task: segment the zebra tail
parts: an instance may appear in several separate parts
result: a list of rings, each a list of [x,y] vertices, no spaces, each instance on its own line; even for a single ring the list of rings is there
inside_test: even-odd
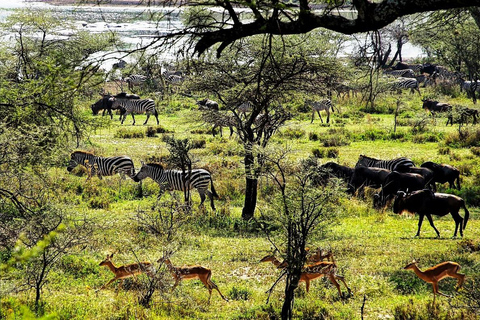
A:
[[[218,199],[220,198],[218,194],[217,195],[216,191],[214,187],[213,180],[210,176],[211,184],[211,189],[213,197],[216,197],[214,198]]]

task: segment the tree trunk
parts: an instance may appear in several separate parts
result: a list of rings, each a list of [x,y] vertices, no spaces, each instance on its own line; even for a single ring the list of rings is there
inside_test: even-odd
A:
[[[292,314],[294,303],[294,292],[298,286],[300,275],[300,270],[291,274],[287,274],[285,293],[285,298],[281,313],[281,320],[287,320],[292,319]]]
[[[242,211],[242,217],[244,220],[248,220],[252,218],[256,207],[257,197],[257,192],[258,180],[255,174],[254,166],[255,164],[255,159],[251,151],[246,150],[246,154],[244,158],[245,162],[246,180],[246,185],[245,196],[244,207]]]

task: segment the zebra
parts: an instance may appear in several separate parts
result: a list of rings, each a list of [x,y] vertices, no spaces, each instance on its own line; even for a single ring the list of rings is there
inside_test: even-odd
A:
[[[103,176],[110,176],[119,173],[128,175],[132,180],[135,173],[133,162],[130,157],[126,156],[102,157],[96,156],[92,153],[84,151],[75,151],[71,153],[71,157],[66,171],[70,172],[78,165],[86,166],[88,173],[87,181],[94,175],[97,175],[101,180]]]
[[[102,116],[104,116],[107,111],[110,116],[112,120],[113,118],[112,109],[112,101],[108,100],[113,96],[109,94],[104,94],[100,100],[91,105],[91,110],[92,108],[93,115],[98,115],[99,111],[103,110]],[[133,94],[127,94],[122,92],[115,97],[123,97],[127,99],[139,99],[141,98],[137,95]],[[121,116],[120,119],[121,121]]]
[[[243,114],[246,119],[246,113],[252,111],[252,110],[254,107],[254,106],[253,102],[249,101],[246,101],[237,106],[236,109],[239,114]]]
[[[388,76],[398,77],[411,78],[415,78],[415,72],[411,69],[403,69],[401,70],[384,70],[383,73]]]
[[[188,172],[185,177],[181,170],[165,170],[162,165],[155,163],[148,163],[146,164],[142,162],[142,166],[140,170],[132,179],[137,182],[149,177],[159,184],[160,190],[157,200],[159,200],[163,194],[165,190],[173,191],[171,190],[185,191],[185,189],[189,190],[196,188],[200,196],[201,200],[200,206],[202,206],[205,200],[205,194],[210,198],[212,208],[215,212],[214,197],[218,199],[219,197],[214,188],[212,176],[211,176],[210,172],[204,169],[195,169],[191,170],[191,176]],[[209,183],[211,183],[211,191],[208,190]]]
[[[121,113],[122,125],[128,114],[132,115],[133,122],[132,125],[135,125],[134,113],[146,113],[147,117],[144,125],[148,122],[150,116],[153,112],[157,122],[157,126],[159,124],[158,113],[156,109],[154,100],[148,99],[128,99],[122,98],[117,96],[109,98],[112,103],[112,109],[118,108],[122,109]]]
[[[148,78],[147,76],[135,74],[136,75],[131,75],[123,80],[128,83],[128,88],[132,91],[134,86],[138,86],[142,85],[146,82]]]
[[[415,90],[421,95],[419,88],[419,84],[416,78],[407,78],[401,77],[396,79],[396,81],[389,84],[392,90],[396,90],[399,91],[402,89],[410,89],[412,94]]]
[[[355,168],[362,166],[367,167],[374,167],[386,169],[392,171],[396,171],[403,172],[410,167],[413,167],[414,165],[413,161],[407,158],[403,157],[398,158],[389,160],[381,160],[369,157],[364,155],[360,155],[357,163],[356,164]]]
[[[212,130],[212,134],[215,138],[216,132],[216,128],[219,128],[220,136],[222,136],[223,127],[229,127],[230,131],[230,138],[234,132],[234,127],[236,127],[236,121],[234,116],[228,114],[224,111],[221,111],[213,109],[202,109],[202,115],[203,121],[206,123],[213,124]]]
[[[472,97],[475,92],[480,92],[480,81],[465,81],[464,79],[460,78],[458,80],[460,84],[460,88],[462,92],[464,90],[469,98]]]
[[[330,109],[334,112],[334,106],[330,99],[323,99],[325,100],[318,101],[306,100],[305,103],[305,107],[311,106],[312,110],[312,116],[311,123],[313,123],[314,117],[315,112],[317,112],[322,123],[323,123],[323,120],[321,116],[320,111],[326,111],[327,115],[327,121],[325,122],[329,123]]]

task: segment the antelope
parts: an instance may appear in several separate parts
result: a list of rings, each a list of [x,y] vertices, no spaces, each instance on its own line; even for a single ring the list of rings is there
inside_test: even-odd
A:
[[[321,249],[323,248],[318,247],[315,253],[312,254],[307,257],[307,261],[315,263],[318,262],[325,260],[335,263],[335,262],[332,250],[331,249],[327,250]]]
[[[209,296],[208,303],[210,303],[212,293],[212,289],[216,289],[224,301],[229,301],[220,291],[218,287],[211,279],[212,274],[211,269],[206,268],[198,265],[190,266],[177,267],[173,265],[169,259],[161,258],[158,261],[158,263],[165,263],[169,271],[173,277],[175,281],[172,290],[173,291],[179,283],[183,280],[195,279],[199,279],[209,291]]]
[[[107,256],[106,259],[101,262],[98,266],[105,266],[109,268],[115,275],[115,277],[102,286],[100,289],[103,289],[111,283],[116,280],[120,280],[122,285],[123,279],[133,277],[140,274],[145,273],[152,278],[154,276],[153,267],[151,263],[147,261],[138,263],[134,263],[118,267],[115,266],[111,260],[113,256],[113,253]]]
[[[315,261],[314,263],[305,267],[302,271],[300,277],[299,282],[305,282],[307,294],[309,291],[310,285],[310,281],[324,276],[327,276],[329,279],[335,286],[339,292],[340,297],[343,296],[341,291],[340,286],[336,280],[340,280],[345,285],[350,295],[351,290],[346,283],[344,277],[336,274],[337,267],[335,263],[330,261]],[[260,262],[272,262],[277,268],[282,269],[287,267],[288,265],[285,261],[281,262],[273,255],[268,255],[261,259]],[[329,256],[333,259],[332,251],[329,251],[330,254],[322,256],[322,258]],[[319,249],[316,254],[317,254],[321,251]]]
[[[436,294],[451,298],[452,297],[442,293],[438,290],[438,282],[444,278],[449,277],[458,279],[456,290],[461,288],[465,280],[465,275],[458,273],[461,267],[458,263],[449,261],[441,263],[425,270],[424,272],[420,270],[417,265],[417,261],[414,260],[403,268],[406,270],[413,270],[418,277],[428,283],[432,283],[433,287],[434,298],[433,302],[435,305],[435,300]]]

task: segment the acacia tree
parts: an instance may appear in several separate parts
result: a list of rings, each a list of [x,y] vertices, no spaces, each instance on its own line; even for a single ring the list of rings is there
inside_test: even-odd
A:
[[[454,10],[450,12],[438,12],[430,15],[426,18],[424,23],[420,24],[413,34],[413,40],[415,44],[423,48],[430,57],[434,57],[439,63],[461,74],[467,75],[467,79],[475,82],[480,79],[480,39],[476,36],[480,28],[476,21],[475,9],[467,11]],[[476,102],[475,88],[471,88],[473,92],[469,92],[474,102]]]
[[[274,200],[267,205],[263,225],[270,224],[272,219],[277,221],[282,228],[281,233],[278,237],[282,243],[281,247],[286,248],[284,256],[287,265],[281,277],[286,274],[285,297],[281,313],[282,319],[292,319],[292,313],[294,305],[294,293],[299,283],[300,277],[306,261],[307,253],[306,248],[315,234],[319,238],[324,238],[330,225],[336,218],[339,207],[337,203],[341,193],[339,185],[332,183],[323,188],[318,188],[317,183],[323,173],[317,166],[310,166],[306,164],[293,164],[288,159],[289,150],[277,150],[266,152],[265,157],[267,165],[265,172],[277,186],[279,191]],[[272,243],[277,249],[280,245]]]
[[[236,129],[238,136],[244,147],[244,159],[246,185],[245,190],[245,200],[242,217],[248,220],[253,216],[256,205],[258,178],[262,168],[263,162],[261,149],[265,148],[276,131],[290,118],[290,114],[285,105],[291,102],[291,96],[296,91],[302,90],[318,96],[326,94],[326,79],[335,75],[340,72],[341,68],[331,54],[328,45],[319,45],[312,42],[310,37],[275,38],[270,36],[265,38],[248,39],[232,45],[221,58],[217,59],[208,55],[194,62],[196,75],[191,83],[191,90],[212,93],[231,113],[231,123]],[[247,101],[251,101],[251,109],[244,114],[236,108]],[[314,58],[321,55],[322,59]]]

